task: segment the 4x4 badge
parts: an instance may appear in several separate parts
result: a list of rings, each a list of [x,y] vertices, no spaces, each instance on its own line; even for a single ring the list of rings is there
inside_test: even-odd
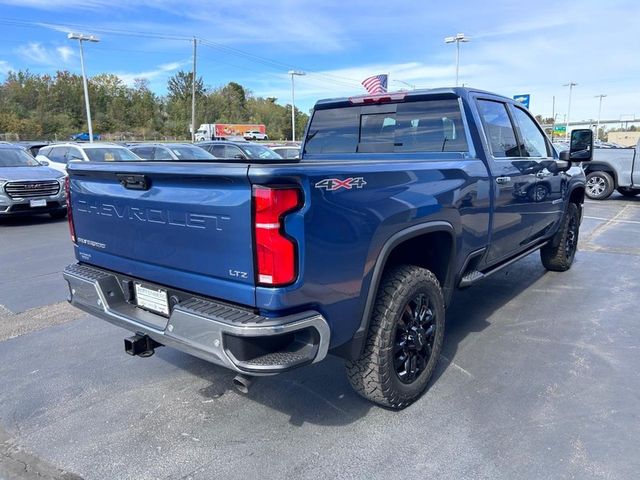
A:
[[[343,180],[335,178],[324,179],[320,181],[315,184],[315,188],[321,189],[325,189],[327,191],[334,191],[339,190],[343,188],[349,190],[355,187],[359,189],[364,187],[368,183],[361,177],[351,177]]]

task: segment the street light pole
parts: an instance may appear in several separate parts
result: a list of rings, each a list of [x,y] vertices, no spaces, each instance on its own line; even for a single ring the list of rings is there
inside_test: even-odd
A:
[[[600,139],[599,138],[599,132],[601,116],[602,99],[608,95],[604,94],[599,94],[601,95],[597,95],[593,98],[599,98],[599,105],[597,122],[596,131],[596,140]]]
[[[570,115],[571,107],[572,91],[573,87],[579,85],[575,82],[571,82],[562,86],[568,86],[569,88],[568,110],[567,111],[565,129],[566,127],[565,134],[565,141],[568,141],[569,135],[569,129]]]
[[[463,33],[459,33],[454,36],[445,37],[444,42],[447,43],[456,43],[456,79],[455,86],[457,87],[459,83],[459,71],[460,49],[460,42],[466,43],[470,41],[470,38]]]
[[[192,143],[195,143],[195,133],[196,135],[195,122],[196,100],[195,101],[196,91],[196,50],[197,40],[194,35],[193,42],[193,54],[192,77],[192,94],[191,117],[191,123],[192,125],[191,129],[192,137]]]
[[[83,80],[84,95],[87,119],[89,138],[89,142],[93,144],[93,131],[92,124],[88,91],[88,84],[85,71],[83,49],[83,41],[95,42],[99,42],[98,38],[92,35],[86,35],[78,33],[68,33],[67,37],[71,40],[79,40],[80,53],[81,69]]]
[[[292,131],[292,141],[295,141],[295,95],[294,76],[302,76],[307,75],[301,71],[290,70],[287,74],[291,75],[292,109],[291,113]]]

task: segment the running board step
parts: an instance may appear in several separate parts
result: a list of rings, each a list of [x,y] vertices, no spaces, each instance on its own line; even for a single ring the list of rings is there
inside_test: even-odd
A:
[[[465,288],[470,286],[479,280],[484,278],[497,272],[519,260],[527,256],[533,252],[539,249],[549,241],[545,240],[546,241],[534,245],[523,252],[515,256],[485,272],[481,272],[477,270],[472,270],[463,275],[458,285],[458,288]]]
[[[473,270],[466,273],[461,279],[459,284],[459,288],[465,288],[470,286],[477,281],[485,277],[485,274],[477,270]]]

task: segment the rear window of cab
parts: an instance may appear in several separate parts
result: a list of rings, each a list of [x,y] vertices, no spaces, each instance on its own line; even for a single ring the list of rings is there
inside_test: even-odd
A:
[[[341,107],[316,110],[312,118],[305,142],[305,154],[380,153],[440,152],[468,152],[468,147],[464,124],[458,99],[431,100],[375,105]]]

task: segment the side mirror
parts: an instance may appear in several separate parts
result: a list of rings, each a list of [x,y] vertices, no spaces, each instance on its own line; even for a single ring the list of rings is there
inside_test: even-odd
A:
[[[49,162],[45,160],[38,160],[39,163],[43,166],[49,166]]]
[[[589,129],[576,129],[571,132],[570,148],[569,151],[564,151],[560,153],[560,159],[565,161],[578,162],[591,161],[593,156],[593,132]]]
[[[241,154],[236,154],[232,157],[235,159],[244,160],[245,158],[245,156]]]

